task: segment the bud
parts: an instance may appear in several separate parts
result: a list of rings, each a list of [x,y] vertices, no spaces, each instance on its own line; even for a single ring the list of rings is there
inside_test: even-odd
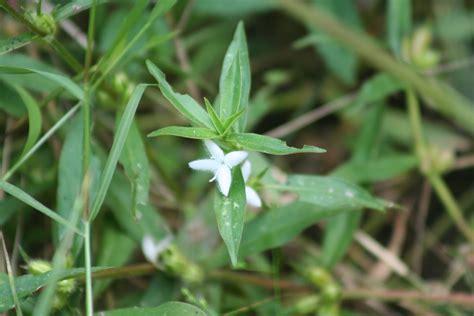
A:
[[[49,261],[41,260],[32,260],[28,262],[27,270],[32,274],[35,275],[43,274],[52,270],[52,266]]]
[[[33,12],[27,12],[25,13],[25,17],[37,28],[47,35],[43,36],[47,39],[52,38],[54,37],[57,31],[57,25],[53,15],[45,13],[39,14],[35,11]]]

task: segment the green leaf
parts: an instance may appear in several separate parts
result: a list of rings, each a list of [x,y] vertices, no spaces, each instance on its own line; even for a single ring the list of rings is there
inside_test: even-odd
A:
[[[122,266],[128,262],[135,249],[137,248],[137,244],[127,236],[127,234],[111,227],[111,225],[105,225],[105,228],[100,229],[102,238],[100,247],[101,251],[97,255],[96,264],[103,267]],[[107,279],[105,280],[99,280],[95,281],[93,291],[94,289],[94,297],[99,297],[101,293],[109,287],[113,280],[111,279]]]
[[[329,176],[289,175],[287,184],[271,186],[279,190],[290,191],[298,194],[301,201],[311,203],[319,207],[338,209],[357,209],[368,208],[383,211],[386,203],[374,197],[365,190],[352,183],[340,178]]]
[[[51,272],[47,272],[39,275],[28,274],[20,276],[15,279],[15,285],[17,294],[19,299],[24,299],[33,294],[40,289],[46,285],[51,276]],[[0,312],[4,312],[14,307],[14,304],[9,284],[0,283]],[[61,279],[67,279],[74,278],[85,275],[85,268],[76,268],[74,269],[69,269],[62,272],[60,276]],[[107,270],[107,268],[93,268],[93,272]]]
[[[110,311],[101,312],[96,315],[113,316],[154,316],[158,315],[169,316],[206,316],[206,314],[201,310],[193,305],[185,303],[179,302],[169,302],[156,307],[148,307],[142,308],[138,307],[121,309]]]
[[[72,226],[68,221],[56,213],[39,202],[31,196],[19,188],[9,183],[0,180],[0,189],[11,195],[21,201],[59,223],[66,226],[70,228],[79,235],[83,235],[77,228]]]
[[[190,96],[181,94],[175,92],[166,80],[165,76],[161,70],[155,65],[151,61],[147,61],[147,67],[149,71],[152,75],[157,81],[160,89],[164,97],[184,116],[194,125],[206,127],[212,130],[213,125],[208,115],[204,109],[193,99]]]
[[[125,142],[123,150],[120,157],[120,162],[123,166],[127,177],[131,185],[133,194],[132,202],[130,206],[135,218],[137,216],[138,208],[137,210],[138,205],[144,205],[148,204],[148,199],[150,183],[150,175],[149,164],[144,144],[137,125],[134,121],[131,126]],[[117,119],[121,119],[119,115]]]
[[[206,128],[192,127],[170,126],[163,128],[159,129],[149,134],[148,133],[148,137],[166,136],[174,136],[186,138],[197,139],[210,139],[215,138],[220,136],[214,131]]]
[[[207,112],[214,126],[216,131],[218,131],[221,135],[224,131],[224,126],[217,113],[207,98],[204,98],[204,100],[206,107]]]
[[[2,55],[14,50],[22,47],[28,44],[32,41],[37,38],[37,35],[36,35],[32,33],[24,33],[24,34],[3,40],[0,41],[0,55]]]
[[[389,0],[387,6],[387,38],[389,46],[397,57],[400,58],[402,57],[402,43],[403,39],[410,35],[412,26],[412,15],[411,0]]]
[[[274,155],[285,155],[299,153],[322,153],[327,151],[319,147],[304,145],[301,149],[288,146],[284,141],[267,136],[251,133],[234,133],[229,135],[228,141],[234,142],[239,145],[248,150],[252,150]]]
[[[315,46],[329,69],[340,79],[349,84],[353,84],[356,78],[358,59],[356,54],[350,49],[335,41],[330,40],[317,43]],[[329,12],[342,22],[353,29],[362,29],[362,24],[360,20],[357,8],[353,0],[314,0],[312,1],[319,11],[321,9]],[[321,30],[308,26],[314,36],[321,36]]]
[[[193,7],[194,11],[201,15],[209,15],[214,16],[225,17],[246,16],[253,13],[265,12],[270,10],[275,7],[275,1],[271,0],[241,0],[237,1],[233,0],[198,0]]]
[[[233,168],[232,173],[232,185],[228,197],[226,197],[217,191],[215,196],[214,207],[219,231],[224,241],[231,259],[232,265],[236,266],[238,259],[239,246],[241,241],[244,224],[246,205],[245,185],[240,168]]]
[[[250,86],[251,76],[247,45],[243,23],[239,22],[232,41],[228,49],[224,59],[221,74],[219,85],[219,110],[220,118],[225,120],[243,109],[247,108],[249,100]],[[235,125],[235,130],[240,133],[245,129],[246,117],[244,116],[239,119]]]
[[[28,122],[29,126],[27,139],[20,156],[20,159],[32,148],[39,137],[41,132],[41,114],[38,103],[36,101],[26,90],[18,86],[13,86],[21,98],[23,102],[27,109],[28,115]]]
[[[105,198],[123,148],[137,108],[145,89],[149,85],[143,84],[139,84],[134,90],[127,105],[117,128],[111,150],[105,165],[104,170],[101,176],[100,184],[96,196],[92,205],[89,217],[91,222],[97,216]]]
[[[235,113],[226,120],[223,125],[224,125],[224,129],[223,134],[227,134],[231,129],[234,125],[234,123],[246,113],[246,109],[244,108],[242,108],[242,109]]]
[[[380,73],[365,81],[359,93],[351,107],[349,111],[352,112],[359,112],[363,110],[368,104],[376,102],[382,100],[392,94],[399,91],[403,88],[403,83],[399,80],[385,73]]]
[[[59,160],[58,171],[58,184],[56,200],[57,210],[58,214],[65,218],[70,218],[76,198],[80,195],[82,183],[83,171],[83,165],[82,160],[83,152],[82,148],[83,134],[83,120],[81,115],[72,121],[65,137]],[[55,244],[58,245],[64,236],[66,229],[59,225],[53,225],[53,235]]]
[[[390,156],[371,160],[364,162],[359,162],[351,161],[336,169],[333,174],[339,177],[345,178],[358,183],[372,183],[393,178],[408,172],[417,167],[417,159],[414,155],[408,154],[393,154]]]
[[[110,0],[77,0],[72,0],[63,5],[56,8],[53,13],[56,21],[60,21],[68,18],[90,8],[93,5],[94,1],[96,5],[104,4],[105,3],[110,2]]]
[[[317,207],[313,204],[297,201],[290,204],[272,209],[246,223],[240,247],[239,256],[241,258],[267,250],[282,246],[294,238],[305,229],[322,220],[328,218],[346,211],[352,211],[347,209],[340,209],[331,205],[324,207]],[[209,267],[216,267],[224,265],[228,260],[223,249],[219,249],[215,256],[210,257],[208,263]]]
[[[33,74],[31,73],[37,74],[52,81],[56,83],[68,91],[79,100],[84,100],[84,93],[82,89],[75,83],[69,78],[59,74],[53,73],[31,68],[19,67],[0,65],[0,73],[3,74]]]

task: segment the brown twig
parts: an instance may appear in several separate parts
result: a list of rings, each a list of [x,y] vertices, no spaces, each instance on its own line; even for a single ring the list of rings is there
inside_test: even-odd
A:
[[[430,201],[432,191],[429,182],[425,179],[423,182],[422,190],[416,219],[415,228],[415,240],[419,241],[424,240],[425,230],[425,225],[426,219],[428,212]],[[422,268],[422,263],[424,243],[420,242],[415,242],[413,250],[412,263],[413,269],[420,275]]]
[[[356,97],[356,93],[352,93],[343,96],[327,103],[290,121],[280,126],[265,133],[266,135],[277,138],[287,136],[287,135],[311,124],[322,118],[335,112],[343,108],[351,103]]]

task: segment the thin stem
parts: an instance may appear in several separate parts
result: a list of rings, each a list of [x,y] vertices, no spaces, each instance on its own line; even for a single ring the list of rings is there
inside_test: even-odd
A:
[[[90,224],[87,220],[84,224],[85,242],[85,259],[86,281],[86,316],[93,316],[93,302],[92,281],[92,272],[91,274],[92,268],[91,259],[90,236]]]
[[[82,66],[72,54],[57,40],[55,39],[50,40],[50,44],[55,51],[76,73],[80,73],[82,70]]]
[[[10,260],[2,231],[0,231],[0,239],[1,239],[4,256],[5,261],[8,274],[8,278],[10,287],[12,293],[13,299],[15,306],[16,312],[18,316],[22,316],[23,315],[18,297],[16,289],[15,280],[13,273],[13,271]]]
[[[38,0],[37,9],[37,14],[40,15],[42,14],[42,5],[43,1],[42,0]]]
[[[27,153],[17,162],[13,165],[11,169],[6,172],[1,181],[7,181],[21,165],[31,157],[50,137],[65,123],[68,119],[74,115],[77,110],[81,105],[81,103],[78,103],[72,108],[54,125],[45,133]]]
[[[474,233],[466,223],[461,210],[451,193],[449,189],[433,165],[431,156],[427,151],[423,136],[420,111],[418,101],[415,94],[411,89],[407,89],[406,92],[410,122],[414,137],[415,145],[415,151],[418,157],[421,171],[426,175],[430,183],[444,207],[460,231],[471,244],[474,245]]]

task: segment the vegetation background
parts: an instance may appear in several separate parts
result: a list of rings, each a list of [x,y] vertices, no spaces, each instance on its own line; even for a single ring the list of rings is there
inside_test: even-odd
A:
[[[94,315],[164,315],[472,315],[474,308],[474,142],[474,1],[357,0],[136,0],[17,1],[0,0],[0,240],[0,312],[21,315]],[[187,162],[207,156],[200,141],[167,136],[148,138],[150,132],[173,125],[186,126],[194,114],[181,116],[170,99],[175,91],[188,94],[204,107],[204,96],[218,107],[219,81],[224,57],[231,41],[242,63],[238,65],[252,77],[227,81],[232,86],[251,86],[246,125],[246,131],[281,139],[299,148],[304,144],[325,148],[327,153],[270,156],[285,145],[264,138],[257,144],[232,143],[249,150],[254,173],[250,181],[264,202],[262,208],[239,208],[243,232],[220,230],[219,192],[208,181],[211,176],[190,170]],[[160,133],[204,139],[216,137],[228,145],[227,138],[194,129]],[[154,259],[142,253],[145,238],[151,237],[152,248],[164,246]],[[251,68],[245,68],[245,44]],[[189,131],[205,133],[191,137]]]

